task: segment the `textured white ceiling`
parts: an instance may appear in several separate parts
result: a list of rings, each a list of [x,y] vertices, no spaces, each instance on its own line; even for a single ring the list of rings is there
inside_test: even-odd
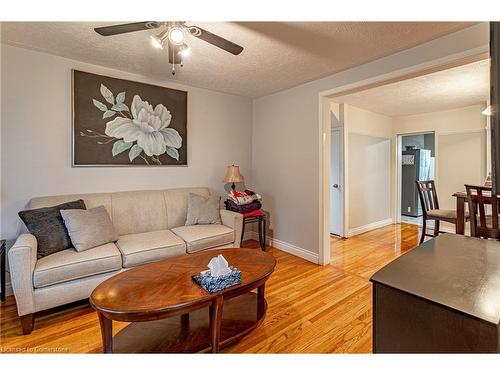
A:
[[[289,88],[414,46],[469,26],[474,23],[450,22],[255,22],[238,23],[226,22],[208,23],[189,22],[190,25],[195,24],[245,47],[241,55],[235,56],[188,35],[188,44],[194,50],[174,79],[182,83],[245,96],[256,97]],[[149,42],[149,38],[155,31],[145,31],[108,37],[102,37],[94,32],[92,28],[117,23],[63,22],[2,22],[1,42],[58,55],[69,58],[162,79],[172,79],[166,51],[154,49]]]
[[[400,116],[439,111],[463,107],[488,101],[489,93],[489,60],[481,61],[441,71],[402,81],[366,90],[348,95],[333,98],[334,102],[345,103],[378,113],[390,116]]]

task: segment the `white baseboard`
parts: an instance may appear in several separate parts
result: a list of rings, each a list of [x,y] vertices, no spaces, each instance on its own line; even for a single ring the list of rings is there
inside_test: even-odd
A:
[[[377,222],[371,223],[358,227],[357,228],[349,229],[348,233],[348,237],[351,237],[366,232],[386,226],[392,224],[393,222],[392,218],[388,218]]]
[[[319,255],[310,251],[280,240],[267,237],[269,239],[270,245],[278,249],[299,257],[309,261],[316,264],[319,264]]]
[[[275,248],[289,253],[316,264],[319,264],[319,258],[318,254],[312,252],[289,243],[267,236],[266,237],[266,244]],[[249,231],[251,232],[245,232],[244,236],[244,240],[254,240],[258,241],[259,237],[257,232]]]

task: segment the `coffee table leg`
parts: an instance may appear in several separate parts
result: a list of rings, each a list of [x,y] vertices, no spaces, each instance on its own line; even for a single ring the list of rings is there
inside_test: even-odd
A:
[[[258,299],[264,299],[265,293],[265,284],[263,284],[263,285],[257,288],[257,293]]]
[[[210,325],[211,337],[212,353],[219,353],[220,336],[220,332],[222,319],[223,297],[221,294],[214,299],[210,308]]]
[[[103,344],[103,352],[106,353],[111,353],[113,352],[112,333],[112,320],[109,319],[105,317],[102,313],[98,312],[99,322],[100,322],[101,332]]]
[[[264,315],[265,311],[265,284],[264,284],[257,288],[257,317],[260,317]]]
[[[190,321],[189,313],[186,313],[181,315],[181,327],[185,329],[189,329]]]

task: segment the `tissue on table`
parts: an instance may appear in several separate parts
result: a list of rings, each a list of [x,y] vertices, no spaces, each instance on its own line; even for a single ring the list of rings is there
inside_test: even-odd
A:
[[[211,277],[212,276],[217,277],[229,274],[230,270],[227,260],[221,255],[218,255],[218,256],[211,259],[208,265]]]
[[[201,272],[197,275],[192,276],[193,280],[209,293],[213,293],[238,284],[241,282],[241,272],[234,267],[229,267],[226,259],[221,255],[220,255],[211,259],[208,265],[209,269]]]

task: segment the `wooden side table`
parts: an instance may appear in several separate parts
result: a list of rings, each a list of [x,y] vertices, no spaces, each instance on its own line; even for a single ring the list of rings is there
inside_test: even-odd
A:
[[[5,288],[6,280],[6,241],[4,240],[0,240],[0,282],[1,286],[0,299],[1,302],[5,301],[6,293],[6,286]]]
[[[243,223],[243,227],[241,237],[241,243],[243,240],[245,229],[245,225],[251,223],[258,223],[258,224],[259,243],[262,250],[262,251],[266,251],[266,221],[267,219],[265,214],[257,216],[245,217],[244,216]]]

